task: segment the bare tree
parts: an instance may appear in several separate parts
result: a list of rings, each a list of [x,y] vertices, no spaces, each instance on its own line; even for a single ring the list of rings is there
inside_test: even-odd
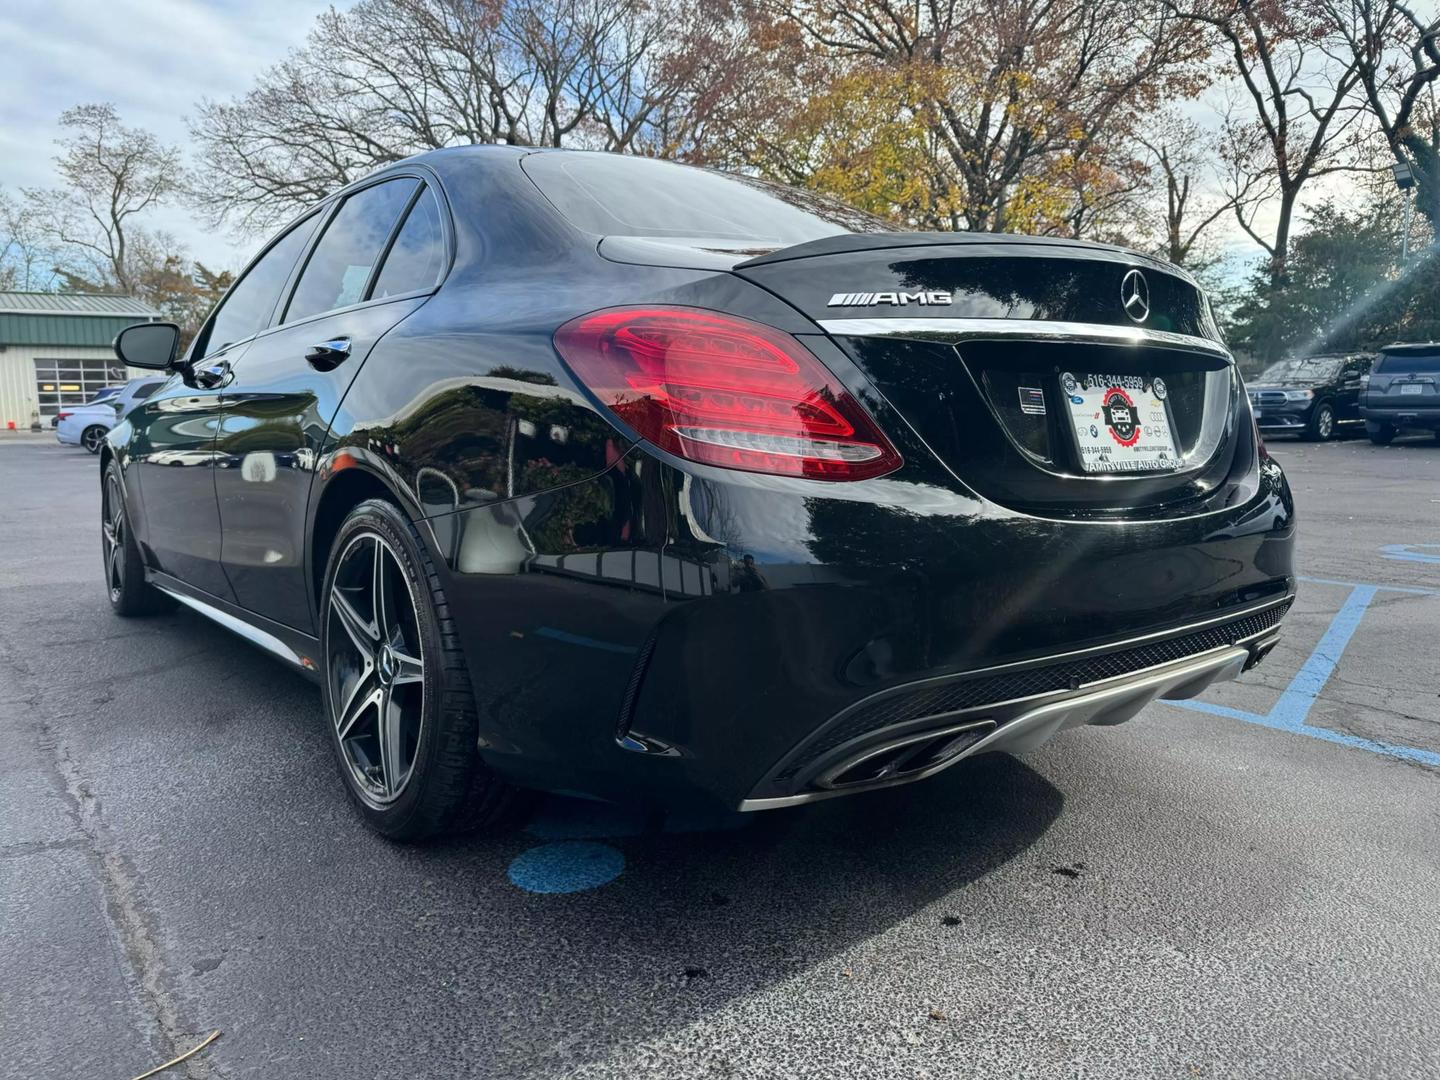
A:
[[[80,264],[88,275],[124,292],[133,292],[136,282],[130,249],[136,229],[134,219],[172,195],[181,185],[182,169],[178,150],[162,145],[150,131],[123,126],[113,104],[84,104],[62,112],[59,123],[68,133],[57,142],[62,151],[54,160],[64,186],[54,190],[26,189],[24,195],[30,212],[40,221],[63,262]]]
[[[1179,18],[1206,29],[1215,39],[1223,72],[1239,84],[1239,97],[1248,107],[1248,117],[1232,112],[1228,122],[1226,163],[1234,179],[1231,190],[1237,223],[1269,256],[1269,277],[1274,286],[1285,282],[1290,239],[1301,191],[1313,179],[1355,167],[1355,159],[1346,155],[1358,145],[1359,115],[1346,107],[1359,77],[1357,60],[1335,62],[1323,49],[1319,34],[1305,11],[1275,0],[1161,0]],[[1262,231],[1257,224],[1261,199],[1249,197],[1268,188],[1273,192],[1274,229]]]
[[[41,290],[49,286],[54,279],[56,256],[46,240],[47,231],[34,209],[27,201],[14,199],[8,192],[0,191],[0,289]]]
[[[1413,6],[1396,0],[1323,0],[1320,11],[1338,55],[1355,63],[1364,103],[1396,161],[1410,164],[1416,179],[1416,205],[1429,219],[1434,229],[1440,234],[1440,100],[1436,100],[1440,77],[1440,13],[1423,18]]]
[[[1253,201],[1253,186],[1224,189],[1223,178],[1215,173],[1216,141],[1195,123],[1175,116],[1167,116],[1150,130],[1135,137],[1145,151],[1155,196],[1163,201],[1158,223],[1161,238],[1160,250],[1164,257],[1178,265],[1194,266],[1204,237],[1220,221],[1237,208]]]
[[[319,18],[305,48],[261,74],[251,91],[231,102],[201,101],[191,127],[202,157],[193,194],[212,219],[256,230],[270,226],[305,204],[388,163],[418,152],[459,144],[576,145],[615,150],[666,150],[662,129],[684,131],[677,121],[724,72],[705,58],[704,8],[678,0],[363,0],[347,11],[330,10]]]

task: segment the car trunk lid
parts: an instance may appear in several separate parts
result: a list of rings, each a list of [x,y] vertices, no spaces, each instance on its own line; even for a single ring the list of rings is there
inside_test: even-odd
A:
[[[1059,509],[1071,512],[1133,510],[1205,497],[1254,459],[1247,425],[1240,425],[1239,381],[1199,288],[1181,272],[1139,255],[1099,245],[957,234],[864,234],[828,238],[762,255],[736,265],[734,272],[780,296],[814,320],[864,372],[906,421],[962,482],[998,502],[1021,509]]]

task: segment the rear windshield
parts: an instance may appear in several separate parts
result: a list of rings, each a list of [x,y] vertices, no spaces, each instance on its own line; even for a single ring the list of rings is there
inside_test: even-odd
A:
[[[522,168],[551,203],[579,230],[599,235],[732,239],[786,246],[844,233],[890,231],[890,227],[877,218],[808,192],[654,159],[601,153],[535,153],[523,159]]]
[[[1440,373],[1440,347],[1433,349],[1410,351],[1382,352],[1375,368],[1376,373],[1422,373],[1435,374]]]

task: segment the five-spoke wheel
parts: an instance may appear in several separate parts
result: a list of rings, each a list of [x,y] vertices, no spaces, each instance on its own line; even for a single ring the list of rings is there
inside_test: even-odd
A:
[[[396,550],[378,532],[360,531],[350,536],[338,557],[327,595],[329,700],[336,737],[359,795],[378,808],[393,802],[403,792],[414,771],[425,714],[424,646],[417,618],[416,601]]]
[[[357,504],[344,518],[331,541],[320,598],[322,682],[332,742],[346,786],[363,817],[380,833],[395,840],[417,840],[440,833],[500,822],[516,804],[515,791],[486,766],[479,752],[479,722],[467,663],[442,582],[421,531],[393,502],[372,497]]]
[[[112,605],[120,602],[124,591],[126,562],[125,558],[126,518],[119,474],[114,468],[106,471],[102,488],[102,553],[106,583]]]
[[[107,463],[102,479],[101,502],[102,562],[108,598],[113,610],[118,614],[126,617],[153,613],[170,607],[173,601],[153,587],[146,579],[146,569],[132,531],[125,501],[125,484],[119,464],[113,460]]]

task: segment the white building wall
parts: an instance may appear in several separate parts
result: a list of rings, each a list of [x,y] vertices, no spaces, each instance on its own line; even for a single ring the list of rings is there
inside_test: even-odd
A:
[[[38,403],[34,360],[39,359],[69,359],[106,360],[117,370],[123,370],[110,347],[43,346],[9,345],[0,350],[0,429],[8,429],[12,423],[16,429],[25,430],[30,427],[33,415],[38,411]],[[130,368],[125,379],[138,377],[146,373]]]

